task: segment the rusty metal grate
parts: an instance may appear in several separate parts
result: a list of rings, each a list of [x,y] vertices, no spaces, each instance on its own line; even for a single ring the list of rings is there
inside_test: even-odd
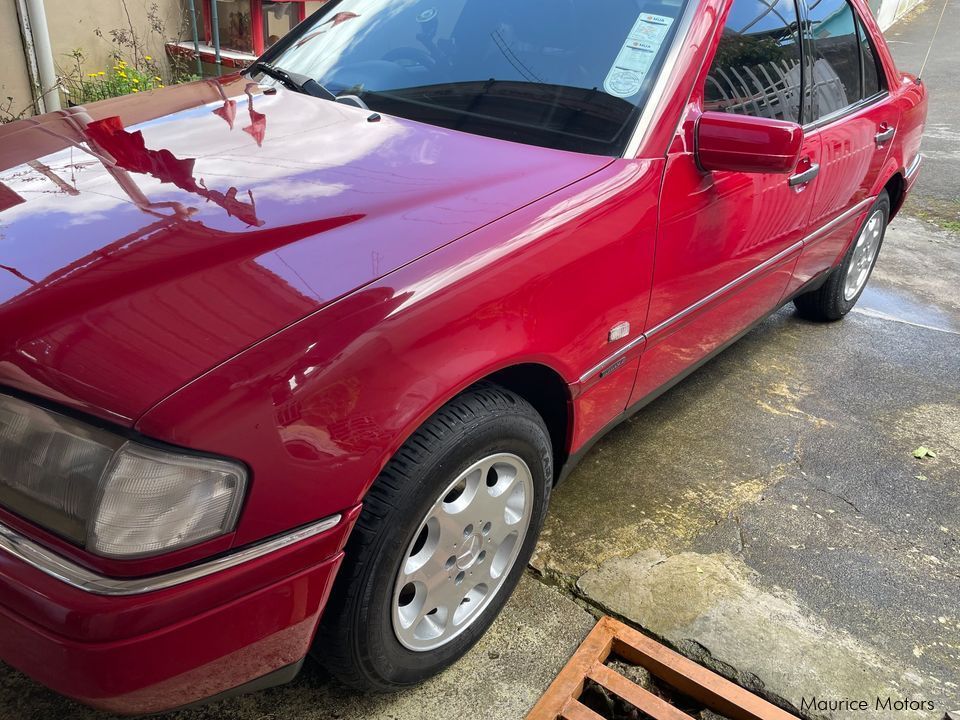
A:
[[[794,716],[612,618],[605,617],[600,620],[527,717],[527,720],[605,720],[602,716],[579,701],[589,680],[638,709],[641,714],[657,720],[692,720],[692,716],[607,666],[607,660],[615,656],[643,668],[661,683],[712,711],[732,720],[797,720]]]

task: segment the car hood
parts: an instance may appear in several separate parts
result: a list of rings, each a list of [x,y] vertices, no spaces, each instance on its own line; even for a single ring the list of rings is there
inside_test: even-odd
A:
[[[357,288],[608,164],[609,159],[525,146],[424,125],[286,91],[266,92],[240,75],[110,100],[10,124],[0,129],[0,383],[127,424],[198,375],[262,339]]]

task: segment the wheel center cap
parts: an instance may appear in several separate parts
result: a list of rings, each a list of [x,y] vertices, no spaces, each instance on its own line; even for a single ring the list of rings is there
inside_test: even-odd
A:
[[[474,533],[461,545],[458,551],[456,565],[461,570],[465,570],[471,567],[476,561],[481,549],[482,541],[479,534]]]

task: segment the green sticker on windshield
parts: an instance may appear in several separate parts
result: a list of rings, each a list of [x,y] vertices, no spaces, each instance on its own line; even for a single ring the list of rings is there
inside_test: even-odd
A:
[[[607,93],[616,97],[627,98],[634,96],[639,92],[646,77],[674,20],[670,17],[643,12],[638,18],[619,53],[604,83],[604,88]]]

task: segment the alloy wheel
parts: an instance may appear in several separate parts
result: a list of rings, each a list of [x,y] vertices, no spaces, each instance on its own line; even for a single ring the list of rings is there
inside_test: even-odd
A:
[[[410,650],[424,652],[441,647],[466,630],[483,612],[500,590],[514,565],[528,531],[534,503],[533,475],[524,461],[514,454],[501,453],[486,457],[467,468],[440,494],[427,513],[406,552],[396,579],[392,607],[393,628],[399,642]]]
[[[878,252],[883,234],[884,222],[884,216],[881,209],[876,209],[868,220],[856,241],[844,282],[844,299],[849,302],[859,294],[866,283],[869,276]]]

